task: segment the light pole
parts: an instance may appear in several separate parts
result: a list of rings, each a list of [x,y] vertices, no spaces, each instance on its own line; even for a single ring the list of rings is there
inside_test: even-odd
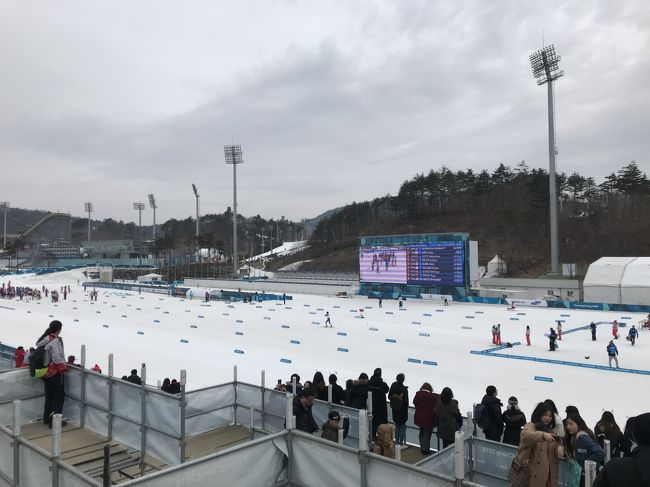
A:
[[[226,164],[233,164],[233,268],[234,276],[238,277],[238,265],[237,242],[237,214],[236,169],[237,164],[243,163],[243,155],[241,145],[226,145],[224,148],[225,160]]]
[[[548,108],[549,157],[549,173],[550,233],[551,261],[551,273],[556,275],[560,273],[559,256],[557,212],[556,163],[555,157],[557,153],[555,142],[554,100],[553,91],[553,82],[564,75],[564,71],[560,70],[558,64],[561,58],[555,52],[554,46],[550,45],[530,55],[530,59],[533,75],[539,85],[547,84]]]
[[[0,202],[0,206],[3,210],[4,215],[3,236],[3,249],[6,248],[7,242],[7,212],[10,207],[10,203],[5,201],[6,202]]]
[[[88,212],[88,234],[87,241],[90,242],[91,240],[91,214],[94,210],[92,202],[85,202],[84,205],[84,209],[87,214]]]
[[[157,203],[155,199],[154,194],[149,194],[148,196],[150,207],[152,208],[153,212],[153,229],[152,238],[155,242],[156,236],[156,215]]]
[[[141,241],[142,239],[142,216],[141,218],[142,212],[145,208],[145,204],[143,203],[134,202],[133,204],[133,208],[138,211],[139,215],[139,237]]]
[[[192,186],[193,190],[196,200],[196,235],[198,238],[200,230],[199,223],[200,219],[199,204],[199,200],[200,196],[194,183],[192,183]]]

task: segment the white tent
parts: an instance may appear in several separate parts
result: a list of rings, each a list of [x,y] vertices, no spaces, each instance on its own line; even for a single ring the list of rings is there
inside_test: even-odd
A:
[[[496,254],[495,257],[487,263],[487,271],[484,277],[499,277],[507,272],[507,267],[505,262]]]
[[[650,305],[650,257],[639,257],[627,265],[621,283],[621,303],[632,304]]]
[[[162,280],[163,275],[152,273],[141,276],[138,276],[137,280],[139,281],[137,282],[147,282],[158,281]]]
[[[584,301],[589,302],[609,303],[618,304],[622,303],[621,296],[621,284],[623,280],[626,269],[636,258],[634,257],[603,257],[590,265],[585,277],[583,284],[584,294]]]

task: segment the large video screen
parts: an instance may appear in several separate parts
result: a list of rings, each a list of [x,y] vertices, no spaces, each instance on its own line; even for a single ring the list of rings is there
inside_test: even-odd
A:
[[[464,260],[465,245],[463,241],[441,241],[422,244],[411,244],[388,246],[361,247],[359,256],[360,268],[360,281],[365,282],[371,282],[405,284],[461,287],[465,285]]]

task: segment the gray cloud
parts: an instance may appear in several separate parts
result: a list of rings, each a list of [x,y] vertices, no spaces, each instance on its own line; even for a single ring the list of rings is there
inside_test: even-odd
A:
[[[534,85],[527,54],[541,46],[542,28],[546,26],[546,42],[554,42],[567,75],[557,85],[559,169],[568,173],[575,171],[600,179],[635,158],[647,172],[649,97],[645,84],[650,70],[647,58],[649,9],[643,2],[629,0],[613,6],[604,0],[587,5],[550,2],[487,3],[476,1],[459,4],[432,2],[307,3],[277,2],[246,18],[247,2],[230,13],[200,2],[191,13],[161,9],[151,20],[145,7],[111,14],[121,20],[115,30],[102,22],[102,8],[85,4],[79,20],[66,23],[17,7],[0,21],[0,54],[10,73],[0,96],[0,162],[15,184],[1,186],[1,197],[18,206],[71,210],[79,215],[82,201],[92,198],[100,217],[135,218],[131,203],[155,191],[160,201],[159,218],[185,217],[194,211],[190,183],[196,182],[203,197],[203,211],[223,211],[232,201],[232,173],[223,161],[223,146],[232,140],[244,146],[245,164],[238,168],[239,209],[243,214],[300,219],[349,202],[395,193],[404,179],[444,164],[452,169],[493,170],[500,162],[513,165],[524,159],[533,167],[547,166],[546,88]],[[234,40],[208,30],[209,20],[231,16],[249,19],[240,28],[224,27]],[[65,30],[63,41],[49,43],[50,36]]]

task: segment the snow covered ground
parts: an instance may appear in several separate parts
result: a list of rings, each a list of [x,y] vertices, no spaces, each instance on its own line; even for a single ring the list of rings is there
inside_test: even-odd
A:
[[[531,325],[533,345],[504,350],[509,353],[585,363],[608,364],[605,349],[611,335],[610,325],[599,325],[597,342],[592,342],[588,330],[565,335],[557,352],[549,352],[545,334],[557,319],[565,319],[564,331],[598,321],[638,322],[646,316],[639,314],[534,308],[522,308],[512,312],[501,306],[451,303],[447,308],[436,302],[408,300],[405,311],[398,310],[397,302],[385,300],[380,310],[377,301],[359,297],[345,299],[325,296],[297,295],[285,306],[275,301],[251,304],[218,302],[204,303],[197,297],[192,301],[161,295],[99,289],[99,300],[93,304],[76,280],[84,281],[79,270],[41,276],[13,276],[11,284],[56,287],[69,283],[73,289],[67,300],[54,304],[48,300],[34,301],[0,300],[0,341],[15,346],[31,346],[52,319],[62,320],[66,353],[79,356],[82,343],[87,346],[87,365],[99,364],[106,372],[108,353],[114,353],[115,375],[122,376],[145,361],[148,368],[148,382],[154,383],[166,377],[179,377],[179,369],[187,369],[188,389],[231,381],[233,365],[238,365],[239,380],[259,384],[261,370],[266,369],[267,386],[273,386],[279,378],[286,382],[293,371],[309,381],[316,370],[337,374],[341,385],[361,372],[371,374],[375,367],[382,367],[384,379],[390,384],[397,373],[404,372],[412,397],[424,381],[430,382],[437,392],[450,385],[464,412],[482,398],[486,386],[494,383],[504,404],[510,395],[515,395],[528,416],[538,401],[552,397],[562,412],[567,404],[576,404],[591,427],[605,409],[613,410],[621,427],[626,417],[650,410],[650,376],[469,354],[471,350],[491,348],[491,326],[498,322],[502,324],[502,342],[524,341],[525,325]],[[642,332],[635,348],[623,339],[618,340],[620,366],[650,371],[650,333]],[[325,328],[323,314],[329,310],[334,328]],[[553,377],[553,383],[534,381],[534,376]],[[409,358],[438,363],[434,365],[409,362]],[[365,318],[357,318],[362,307]]]
[[[255,256],[246,260],[255,261],[267,257],[271,256],[275,256],[279,257],[284,256],[291,255],[300,251],[308,247],[308,240],[301,240],[303,241],[285,242],[280,246],[276,247],[271,250]]]

